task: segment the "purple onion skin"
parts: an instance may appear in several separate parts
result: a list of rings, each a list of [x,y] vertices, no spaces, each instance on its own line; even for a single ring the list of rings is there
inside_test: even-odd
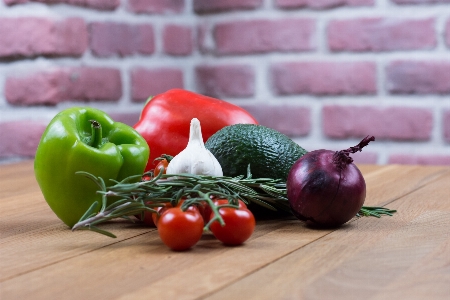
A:
[[[338,152],[322,149],[309,152],[296,161],[289,172],[286,184],[287,186],[287,195],[292,212],[299,219],[310,225],[321,227],[337,227],[351,220],[360,210],[364,203],[366,195],[366,186],[365,181],[359,169],[351,162],[353,161],[348,155],[350,151],[359,151],[370,141],[375,139],[372,136],[368,141],[364,140],[357,146]]]

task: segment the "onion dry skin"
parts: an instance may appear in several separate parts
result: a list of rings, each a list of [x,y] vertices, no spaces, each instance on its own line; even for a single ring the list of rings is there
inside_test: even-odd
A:
[[[367,136],[358,145],[342,151],[334,151],[321,149],[309,152],[296,161],[290,170],[287,181],[287,195],[292,212],[297,218],[311,225],[322,227],[337,227],[347,222],[357,215],[364,203],[366,195],[366,186],[365,181],[360,171],[354,163],[349,154],[359,152],[371,141],[376,139],[372,136]]]

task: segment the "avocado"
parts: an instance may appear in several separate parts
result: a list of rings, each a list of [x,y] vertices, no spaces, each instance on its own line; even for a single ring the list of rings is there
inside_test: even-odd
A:
[[[268,178],[279,179],[286,181],[291,166],[303,155],[308,152],[285,135],[273,129],[262,125],[248,124],[235,124],[223,128],[215,133],[206,141],[205,146],[216,158],[220,163],[225,176],[233,177],[247,174],[247,169],[249,164],[253,178]]]

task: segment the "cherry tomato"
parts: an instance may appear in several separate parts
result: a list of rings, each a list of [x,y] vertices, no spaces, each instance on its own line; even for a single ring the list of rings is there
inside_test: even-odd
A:
[[[142,181],[148,181],[152,179],[152,177],[148,175],[143,175],[142,177]]]
[[[160,159],[153,172],[155,177],[159,175],[160,174],[162,170],[162,174],[165,174],[169,163],[167,160],[168,159]]]
[[[204,219],[204,222],[207,223],[209,222],[211,216],[212,210],[208,203],[206,202],[205,202],[200,204],[198,208]],[[213,202],[216,206],[225,205],[229,204],[229,203],[228,199],[222,198],[217,198],[213,200]],[[241,200],[238,200],[238,203],[239,209],[246,209],[247,207],[245,203]]]
[[[228,199],[221,198],[219,199],[214,199],[213,201],[217,206],[221,205],[225,205],[230,204]],[[243,201],[239,199],[238,202],[239,209],[246,209],[247,207],[247,206]]]
[[[152,217],[151,215],[154,224],[155,224],[156,227],[158,227],[158,222],[161,216],[167,209],[172,208],[172,205],[170,203],[166,203],[164,206],[160,207],[156,207],[155,210],[159,213],[152,213]]]
[[[255,226],[255,219],[252,213],[247,209],[224,208],[220,208],[219,213],[223,219],[226,225],[222,226],[218,221],[214,221],[210,226],[210,230],[216,238],[222,242],[227,245],[239,245],[243,243],[250,237],[254,230]],[[213,218],[213,212],[210,218]]]
[[[152,217],[153,222],[157,228],[158,226],[158,222],[162,214],[168,209],[174,207],[170,204],[172,203],[165,203],[165,205],[161,207],[157,207],[155,210],[159,213],[154,213],[153,212]],[[191,211],[196,210],[198,213],[198,208],[195,206],[191,206],[186,210]],[[177,207],[181,207],[185,199],[181,199],[176,206]]]
[[[153,215],[154,214],[150,211],[144,211],[143,216],[143,218],[142,219],[142,214],[139,214],[135,215],[136,218],[141,221],[146,225],[148,226],[155,227],[155,224],[152,217]],[[147,203],[149,203],[148,201]]]
[[[178,207],[174,207],[166,210],[161,216],[158,222],[158,232],[163,243],[171,249],[177,251],[187,250],[196,244],[202,236],[204,223],[202,217],[198,211],[199,210],[183,211]]]
[[[149,211],[146,211],[145,210],[143,219],[142,220],[140,213],[139,215],[135,215],[135,217],[141,221],[146,225],[148,226],[155,227],[155,224],[153,220],[153,213]]]

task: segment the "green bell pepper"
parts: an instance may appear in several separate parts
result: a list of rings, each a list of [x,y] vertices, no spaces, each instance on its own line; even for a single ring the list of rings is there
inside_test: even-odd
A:
[[[95,201],[99,202],[97,206],[100,210],[102,196],[95,192],[100,189],[91,179],[75,174],[79,171],[84,171],[105,179],[121,180],[129,176],[142,174],[147,163],[150,151],[147,143],[138,132],[131,127],[122,123],[114,122],[106,113],[94,108],[77,107],[67,109],[57,114],[49,124],[42,136],[36,152],[34,164],[35,176],[45,199],[55,214],[67,225],[71,227],[77,222]],[[114,184],[108,181],[107,185]]]

